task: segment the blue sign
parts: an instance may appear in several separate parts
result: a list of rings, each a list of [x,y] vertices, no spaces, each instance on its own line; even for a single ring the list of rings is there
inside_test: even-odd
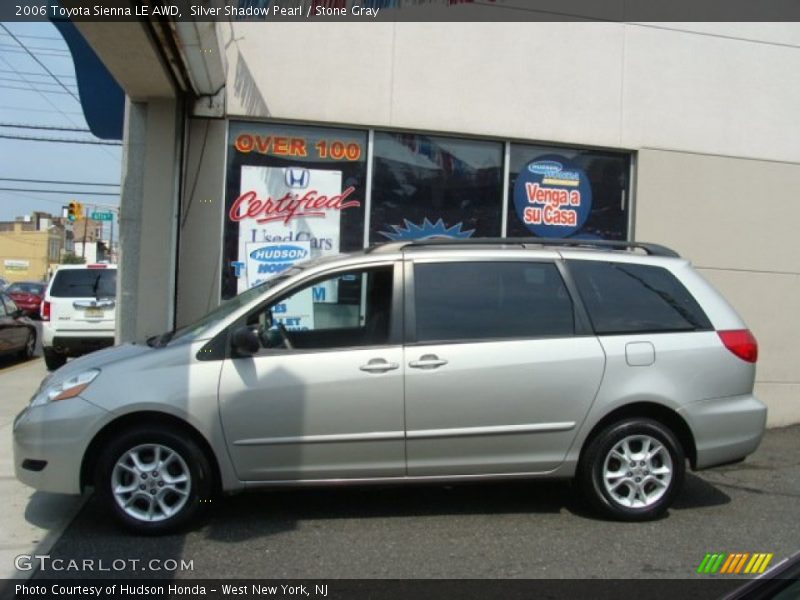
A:
[[[394,232],[390,232],[378,231],[379,234],[393,241],[398,241],[428,239],[440,237],[459,239],[468,238],[472,236],[475,230],[462,230],[463,225],[462,221],[448,228],[440,217],[434,224],[426,217],[420,226],[404,218],[404,226],[390,225]]]
[[[283,245],[274,245],[258,248],[250,252],[251,259],[261,262],[294,262],[306,259],[309,255],[309,251],[307,247],[285,244]]]
[[[568,237],[580,230],[591,211],[592,193],[588,178],[583,170],[564,157],[557,155],[544,155],[527,164],[518,175],[514,189],[514,202],[517,215],[523,224],[537,237],[561,238]]]

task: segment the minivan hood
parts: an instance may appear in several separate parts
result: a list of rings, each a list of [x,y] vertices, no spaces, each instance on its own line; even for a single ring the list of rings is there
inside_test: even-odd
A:
[[[77,358],[69,362],[49,375],[43,380],[42,385],[46,382],[59,382],[88,369],[104,367],[122,360],[138,356],[156,350],[146,345],[131,343],[127,343],[96,351]]]

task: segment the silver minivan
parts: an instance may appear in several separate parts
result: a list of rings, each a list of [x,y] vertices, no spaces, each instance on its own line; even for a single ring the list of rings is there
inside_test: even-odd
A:
[[[683,258],[659,245],[620,242],[546,241],[531,239],[403,241],[296,266],[226,302],[194,324],[137,344],[125,344],[74,360],[47,377],[14,424],[14,462],[19,480],[50,492],[78,493],[90,485],[121,523],[140,532],[161,533],[187,523],[213,495],[254,488],[303,485],[474,481],[519,478],[574,478],[588,501],[603,515],[624,520],[648,520],[665,512],[681,488],[687,461],[694,470],[741,460],[757,448],[766,424],[766,408],[753,394],[757,344],[737,313]]]

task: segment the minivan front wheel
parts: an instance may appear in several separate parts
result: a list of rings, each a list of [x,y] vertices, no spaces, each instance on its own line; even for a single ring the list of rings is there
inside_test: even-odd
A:
[[[212,479],[210,465],[204,453],[191,439],[180,437],[168,430],[157,428],[131,430],[112,441],[100,458],[95,478],[96,490],[102,502],[124,526],[139,533],[160,534],[175,530],[191,520],[209,498],[212,488]]]
[[[594,507],[607,516],[621,520],[638,521],[656,518],[664,513],[680,490],[685,472],[685,455],[680,444],[671,430],[660,423],[651,419],[633,418],[613,424],[598,434],[590,441],[580,465],[578,476],[582,489]]]

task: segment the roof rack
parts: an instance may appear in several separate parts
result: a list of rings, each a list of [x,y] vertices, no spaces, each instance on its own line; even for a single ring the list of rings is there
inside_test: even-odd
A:
[[[401,242],[391,242],[370,247],[366,252],[375,253],[384,253],[399,252],[411,247],[442,246],[498,245],[519,245],[526,247],[533,245],[571,247],[623,250],[633,250],[637,249],[645,251],[648,255],[668,257],[680,257],[678,253],[667,247],[658,244],[630,241],[553,238],[469,238],[457,239],[442,237],[420,240],[413,240]]]

